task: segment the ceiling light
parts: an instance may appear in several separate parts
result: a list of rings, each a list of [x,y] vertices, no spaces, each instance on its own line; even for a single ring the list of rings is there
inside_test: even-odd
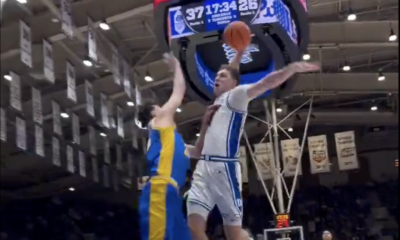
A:
[[[92,67],[93,65],[92,61],[90,61],[90,60],[86,58],[86,59],[83,60],[83,64],[88,67]]]
[[[176,111],[177,112],[179,113],[183,111],[179,108],[177,108]]]
[[[342,69],[344,70],[342,71],[350,71],[350,69],[351,69],[349,65],[345,64]]]
[[[75,191],[75,188],[71,187],[70,186],[69,191]]]
[[[357,19],[356,13],[355,15],[350,7],[349,11],[349,15],[347,17],[348,22],[349,21],[353,21]]]
[[[288,128],[288,132],[293,132],[293,128]]]
[[[104,133],[102,132],[101,131],[100,136],[104,137],[108,136]]]
[[[148,75],[144,77],[145,81],[149,82],[153,81],[153,78],[149,75]]]
[[[277,108],[276,111],[277,112],[279,113],[282,112],[282,108]]]
[[[8,80],[9,81],[13,80],[12,79],[11,75],[6,74],[5,76],[4,74],[4,79]]]
[[[303,60],[308,60],[312,57],[307,53],[303,55]]]
[[[377,106],[372,106],[371,109],[371,111],[375,111],[379,109],[378,108]]]
[[[105,22],[107,21],[103,21],[101,22],[100,22],[99,26],[102,30],[106,31],[110,29],[110,26]]]
[[[197,132],[196,137],[199,137],[200,135],[200,133],[198,133]]]
[[[26,4],[27,2],[27,0],[18,0],[16,1],[22,4]]]
[[[127,105],[131,107],[133,107],[135,105],[134,102],[130,101],[126,103],[128,104]]]
[[[391,41],[392,42],[397,40],[397,36],[394,32],[392,28],[390,31],[389,41]]]
[[[385,75],[381,72],[379,72],[378,81],[384,81],[385,79]]]
[[[59,19],[57,18],[52,18],[52,22],[57,23],[59,22]]]
[[[66,113],[62,113],[59,115],[63,118],[69,118],[69,115]]]

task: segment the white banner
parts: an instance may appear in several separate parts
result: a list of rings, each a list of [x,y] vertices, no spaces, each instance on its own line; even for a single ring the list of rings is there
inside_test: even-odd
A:
[[[137,84],[135,87],[136,106],[141,106],[142,104],[142,99],[140,90]]]
[[[20,76],[14,73],[15,72],[10,72],[11,77],[12,79],[10,83],[10,106],[14,108],[15,110],[22,111],[21,100],[21,87]]]
[[[28,66],[32,68],[32,48],[31,31],[30,27],[24,22],[20,19],[20,49],[21,61]]]
[[[282,140],[281,142],[282,156],[284,171],[284,176],[287,177],[295,176],[297,164],[302,159],[299,159],[300,146],[299,145],[299,139],[295,138],[297,139],[292,139]],[[302,175],[301,161],[299,164],[299,170],[297,174]]]
[[[80,143],[80,125],[79,118],[76,114],[72,114],[72,128],[73,138],[73,142],[79,145]]]
[[[108,114],[110,129],[113,129],[117,127],[116,124],[116,122],[114,116],[114,103],[112,101],[108,100],[107,102],[108,110]]]
[[[67,61],[66,65],[67,79],[67,95],[68,99],[69,99],[75,103],[77,103],[76,86],[76,82],[75,69],[73,65],[69,62]]]
[[[95,155],[96,155],[97,151],[96,150],[96,133],[95,129],[91,126],[89,126],[89,138],[90,150],[90,154]]]
[[[43,124],[42,105],[42,100],[40,91],[35,88],[32,87],[32,96],[33,118],[34,122],[35,122],[41,125]]]
[[[241,173],[242,183],[247,183],[249,182],[248,177],[248,166],[247,161],[246,148],[244,146],[240,146],[239,151],[239,160],[241,167]]]
[[[58,135],[61,136],[62,136],[62,132],[60,111],[60,107],[58,103],[54,101],[52,101],[52,107],[53,125],[53,132]]]
[[[86,177],[86,169],[85,160],[85,156],[84,152],[80,151],[78,152],[79,162],[79,173],[82,177]]]
[[[96,157],[92,157],[91,162],[92,160],[92,165],[93,177],[93,181],[95,182],[99,182],[99,178],[98,167],[97,159]]]
[[[339,169],[342,170],[348,170],[360,168],[359,167],[357,152],[355,142],[355,138],[354,131],[348,131],[346,132],[335,133],[336,150],[337,154]]]
[[[122,149],[121,145],[117,144],[116,147],[116,154],[117,156],[116,167],[118,170],[122,170]]]
[[[310,160],[311,174],[331,172],[330,171],[330,165],[327,144],[327,140],[326,135],[321,135],[317,136],[312,136],[308,137],[308,147]]]
[[[86,110],[88,114],[92,117],[95,117],[94,103],[93,92],[93,88],[92,84],[88,81],[86,79],[85,83],[85,87],[86,103]]]
[[[75,171],[74,160],[74,151],[72,146],[68,145],[67,146],[67,154],[66,152],[67,156],[67,170],[72,173],[76,172]]]
[[[52,160],[53,164],[60,167],[61,166],[60,151],[60,143],[58,138],[54,137],[52,137]]]
[[[262,180],[274,179],[275,169],[275,161],[272,143],[269,142],[267,143],[254,144],[254,153],[257,163],[257,167],[258,165],[261,174]],[[261,180],[259,176],[258,175],[258,180]]]
[[[48,41],[44,40],[43,41],[43,47],[44,67],[44,75],[47,80],[54,84],[55,80],[54,66],[53,51],[53,47]]]
[[[122,79],[122,75],[120,71],[120,57],[118,51],[115,46],[112,46],[112,74],[113,72],[114,81],[117,85],[121,85]]]
[[[103,126],[103,127],[110,128],[109,119],[108,107],[107,102],[107,96],[103,93],[100,94],[101,102],[101,122]]]
[[[7,126],[6,113],[4,109],[2,107],[0,110],[0,140],[5,142],[6,140],[7,142]]]
[[[61,15],[62,29],[66,36],[70,37],[71,39],[73,36],[73,28],[72,15],[71,0],[61,0]]]
[[[38,125],[35,125],[35,150],[37,155],[44,157],[45,155],[44,148],[43,131],[42,127]]]
[[[104,143],[103,141],[104,145],[103,149],[104,151],[104,162],[108,164],[110,164],[110,149],[109,142],[107,138],[104,138]]]
[[[26,138],[27,140],[26,131],[26,121],[18,117],[16,117],[16,143],[17,147],[23,150],[27,150],[27,145]]]
[[[130,68],[129,64],[125,61],[123,61],[123,74],[124,90],[128,97],[131,98],[132,90],[131,90],[130,73]]]
[[[97,51],[97,40],[96,33],[94,27],[93,22],[89,17],[88,20],[88,56],[95,62],[99,61],[98,60]]]
[[[119,106],[117,106],[117,131],[118,135],[122,138],[124,138],[124,126],[123,117],[122,108]]]

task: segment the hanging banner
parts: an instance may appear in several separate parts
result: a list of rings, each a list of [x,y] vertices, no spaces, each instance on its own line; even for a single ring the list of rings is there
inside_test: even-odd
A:
[[[7,126],[6,113],[4,109],[2,108],[0,108],[0,140],[5,142],[6,140],[7,142]]]
[[[281,141],[282,157],[284,170],[283,171],[285,177],[288,177],[295,176],[298,160],[299,162],[299,154],[300,148],[299,143],[299,139],[295,138],[297,139],[291,139],[283,140]],[[301,163],[299,165],[299,169],[298,174],[302,176],[302,172]]]
[[[109,170],[109,166],[107,165],[103,165],[103,179],[104,183],[103,181],[104,187],[108,188],[109,186],[110,188],[110,183]]]
[[[99,178],[98,167],[97,159],[96,157],[92,157],[91,162],[92,160],[92,165],[93,177],[93,181],[95,182],[99,182]]]
[[[110,151],[109,147],[110,148],[108,139],[106,138],[104,138],[104,162],[108,164],[110,164]]]
[[[44,72],[45,80],[46,78],[49,82],[54,84],[55,80],[54,66],[53,51],[53,46],[47,41],[43,39],[43,53],[44,61],[43,59],[44,65]]]
[[[80,143],[80,125],[79,118],[76,114],[72,114],[72,124],[73,142],[79,145]]]
[[[20,49],[21,61],[25,64],[31,68],[32,68],[32,49],[31,30],[30,28],[24,21],[20,20]]]
[[[111,100],[107,101],[108,111],[109,117],[108,115],[109,121],[110,129],[112,129],[116,128],[116,123],[114,117],[114,104]]]
[[[117,85],[121,85],[122,80],[122,76],[120,72],[120,59],[118,51],[115,46],[112,46],[112,70],[114,81]]]
[[[21,84],[19,75],[15,74],[14,72],[10,72],[11,77],[12,79],[10,83],[10,106],[14,108],[14,109],[18,111],[22,111],[21,100]]]
[[[247,161],[246,148],[244,146],[240,146],[239,151],[239,160],[241,167],[241,174],[242,182],[244,183],[248,183],[248,166]]]
[[[326,135],[321,135],[317,136],[312,136],[308,137],[308,146],[310,161],[310,165],[311,169],[310,170],[312,174],[330,172],[330,165],[327,144],[327,140]]]
[[[96,133],[95,129],[91,126],[89,126],[89,138],[90,150],[90,154],[95,155],[97,154],[96,147]]]
[[[136,85],[135,88],[135,92],[136,106],[141,106],[142,104],[142,99],[140,90],[138,85]]]
[[[53,132],[58,135],[61,136],[62,136],[62,132],[60,111],[60,107],[58,103],[54,101],[52,101],[52,107],[53,125]]]
[[[67,36],[70,38],[74,37],[73,36],[73,28],[72,15],[71,0],[61,0],[61,15],[62,29],[66,36]]]
[[[35,88],[32,87],[32,96],[33,118],[34,122],[35,122],[41,125],[43,124],[42,105],[42,100],[40,91]]]
[[[86,110],[88,114],[92,117],[95,117],[94,104],[93,92],[93,88],[92,84],[88,81],[86,79],[85,83],[85,87],[86,103]]]
[[[101,122],[103,126],[103,127],[110,128],[109,120],[109,116],[107,102],[107,96],[103,93],[100,94],[101,100]]]
[[[124,126],[122,112],[122,108],[119,106],[117,106],[117,131],[118,135],[122,138],[124,138]]]
[[[128,175],[129,177],[133,177],[134,173],[134,169],[133,158],[131,154],[129,152],[128,155]]]
[[[79,162],[79,173],[82,177],[86,177],[86,169],[85,160],[85,156],[84,152],[80,151],[78,152]]]
[[[125,61],[123,61],[123,74],[124,90],[128,97],[131,98],[131,90],[130,73],[130,68],[129,64]]]
[[[359,168],[358,158],[357,153],[355,142],[355,138],[354,131],[349,131],[345,132],[335,133],[336,150],[337,154],[339,169],[340,170],[350,170]]]
[[[16,143],[17,147],[23,150],[27,150],[27,145],[26,138],[27,140],[26,131],[26,121],[18,117],[16,117]]]
[[[75,103],[77,103],[76,86],[75,69],[73,65],[69,62],[67,61],[66,65],[67,79],[67,98],[74,102]]]
[[[44,157],[45,155],[44,148],[43,131],[42,127],[38,125],[35,125],[35,151],[37,155]]]
[[[122,170],[122,149],[121,145],[117,144],[116,147],[116,154],[117,156],[116,167],[118,170]]]
[[[74,160],[74,151],[72,146],[68,145],[67,146],[67,170],[72,173],[76,172],[75,171]]]
[[[267,143],[254,144],[254,150],[255,160],[257,161],[257,165],[259,168],[261,174],[262,180],[274,179],[276,166],[275,168],[275,160],[272,143],[269,142]],[[260,176],[258,176],[258,180],[260,180]]]
[[[61,167],[60,150],[60,143],[58,138],[54,137],[52,137],[52,161],[54,165]]]
[[[97,45],[96,38],[97,40],[96,33],[94,27],[93,21],[89,18],[88,19],[88,56],[95,62],[99,61],[98,60],[97,51]]]

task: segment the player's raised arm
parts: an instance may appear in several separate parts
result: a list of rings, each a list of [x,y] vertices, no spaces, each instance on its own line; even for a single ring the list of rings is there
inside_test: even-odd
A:
[[[274,72],[268,75],[256,83],[250,85],[247,90],[247,94],[249,99],[253,99],[261,95],[267,91],[275,88],[279,86],[286,81],[296,73],[301,73],[317,71],[319,69],[319,65],[315,63],[301,62],[296,62],[291,64],[280,70]]]

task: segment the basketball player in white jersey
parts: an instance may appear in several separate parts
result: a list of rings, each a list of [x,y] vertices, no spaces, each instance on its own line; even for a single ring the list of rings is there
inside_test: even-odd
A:
[[[210,212],[216,204],[223,218],[225,234],[228,240],[248,240],[249,236],[246,231],[242,230],[242,212],[241,185],[241,169],[238,161],[239,145],[245,121],[249,101],[280,85],[297,73],[315,71],[319,69],[318,65],[305,62],[295,62],[280,70],[272,73],[255,83],[247,85],[239,85],[240,78],[239,67],[243,52],[238,52],[230,65],[222,66],[216,76],[214,88],[215,100],[214,105],[220,105],[209,125],[203,124],[196,146],[190,150],[192,158],[201,152],[200,160],[197,164],[193,177],[192,185],[189,191],[187,200],[188,222],[192,235],[193,240],[208,240],[205,232],[207,219]]]

